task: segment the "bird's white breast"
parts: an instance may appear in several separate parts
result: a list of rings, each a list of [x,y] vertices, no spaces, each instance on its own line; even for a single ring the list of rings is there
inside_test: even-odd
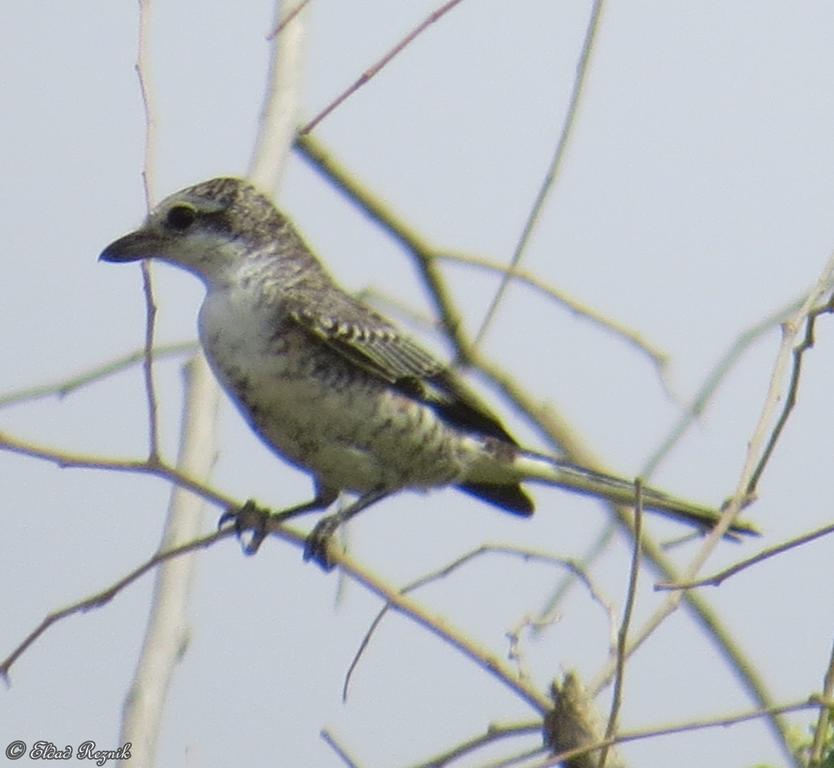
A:
[[[274,303],[261,302],[240,287],[209,292],[200,313],[200,339],[213,370],[248,422],[264,441],[291,462],[314,472],[322,483],[333,488],[365,492],[379,487],[432,486],[451,482],[461,471],[452,437],[432,409],[400,393],[380,379],[347,360],[286,317]]]

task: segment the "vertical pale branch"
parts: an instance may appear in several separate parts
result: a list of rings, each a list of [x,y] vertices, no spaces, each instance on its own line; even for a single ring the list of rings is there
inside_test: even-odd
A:
[[[150,768],[155,762],[156,745],[166,697],[174,667],[185,647],[188,633],[185,617],[195,559],[188,557],[165,561],[157,571],[144,642],[122,712],[121,743],[129,742],[133,745],[135,762],[142,768]],[[215,424],[219,394],[202,355],[198,353],[186,367],[185,400],[178,467],[196,478],[204,478],[209,474],[215,455]],[[150,210],[154,204],[156,137],[156,116],[151,88],[149,36],[151,0],[140,0],[138,74],[146,121],[145,154],[143,174],[147,206]],[[160,548],[167,549],[194,539],[200,531],[202,499],[174,486]],[[150,433],[149,462],[159,461],[156,401],[152,375],[152,351],[156,313],[148,261],[142,261],[142,268],[147,314],[145,341],[144,372],[149,411]]]
[[[134,744],[134,758],[140,768],[148,768],[155,763],[155,750],[167,691],[174,666],[184,650],[188,632],[184,618],[195,560],[191,556],[164,562],[158,571],[145,641],[124,710],[121,740]],[[297,90],[293,83],[297,77],[302,37],[300,13],[281,30],[280,44],[273,42],[272,65],[258,139],[250,172],[255,183],[267,191],[275,188],[294,133],[294,119]],[[201,353],[189,363],[186,382],[185,409],[177,468],[198,479],[205,477],[210,471],[215,452],[214,424],[218,401],[218,388]],[[190,493],[174,488],[161,546],[164,550],[195,538],[198,533],[202,503]],[[147,62],[147,5],[146,1],[140,6],[143,12],[140,62]],[[146,109],[150,103],[144,90],[147,81],[140,72]],[[152,137],[153,113],[147,113],[149,135]],[[146,167],[145,180],[153,173]]]
[[[301,83],[305,13],[304,8],[291,9],[284,15],[281,2],[276,2],[276,27],[281,31],[273,41],[270,69],[258,133],[247,175],[251,182],[268,194],[275,194],[296,131]]]
[[[146,768],[154,764],[156,744],[166,696],[173,671],[187,644],[188,630],[185,616],[196,559],[190,555],[165,561],[156,571],[153,599],[144,641],[132,684],[124,705],[120,743],[131,742],[137,765]],[[178,469],[193,477],[203,477],[209,472],[215,458],[215,426],[219,392],[202,354],[198,353],[185,367],[185,410],[183,419]],[[175,484],[172,489],[167,519],[159,550],[166,551],[196,539],[199,533],[203,499]]]

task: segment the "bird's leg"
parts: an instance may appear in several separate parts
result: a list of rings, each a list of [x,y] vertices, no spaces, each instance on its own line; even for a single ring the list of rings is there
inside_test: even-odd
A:
[[[313,560],[317,563],[326,571],[332,570],[333,566],[328,556],[328,552],[330,541],[333,535],[340,526],[359,513],[392,493],[391,489],[376,489],[361,496],[351,504],[335,513],[322,518],[315,526],[307,537],[304,555],[304,561]]]
[[[223,514],[218,522],[218,528],[233,519],[236,532],[239,540],[245,531],[252,532],[252,538],[244,547],[245,553],[249,555],[255,554],[263,541],[275,525],[302,514],[322,510],[329,506],[337,498],[338,492],[316,486],[316,495],[312,500],[277,512],[273,512],[266,508],[260,507],[251,499],[238,509],[230,508]]]

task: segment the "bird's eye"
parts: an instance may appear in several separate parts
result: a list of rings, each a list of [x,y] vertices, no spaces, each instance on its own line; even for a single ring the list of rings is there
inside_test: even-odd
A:
[[[197,212],[193,206],[181,204],[173,206],[168,212],[165,220],[167,227],[178,232],[182,232],[188,229],[192,225],[196,218]]]

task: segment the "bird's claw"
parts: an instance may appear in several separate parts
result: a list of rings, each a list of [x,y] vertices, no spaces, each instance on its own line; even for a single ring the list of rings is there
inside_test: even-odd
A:
[[[330,571],[336,566],[329,556],[333,535],[340,525],[341,521],[337,515],[331,515],[320,519],[307,537],[303,557],[305,561],[313,561],[326,571]]]
[[[237,537],[241,542],[245,554],[254,556],[268,533],[267,526],[267,521],[270,516],[269,510],[257,506],[254,501],[250,499],[240,509],[228,508],[218,520],[218,529],[228,523],[233,522]],[[247,532],[251,533],[251,538],[245,543],[243,537]]]

